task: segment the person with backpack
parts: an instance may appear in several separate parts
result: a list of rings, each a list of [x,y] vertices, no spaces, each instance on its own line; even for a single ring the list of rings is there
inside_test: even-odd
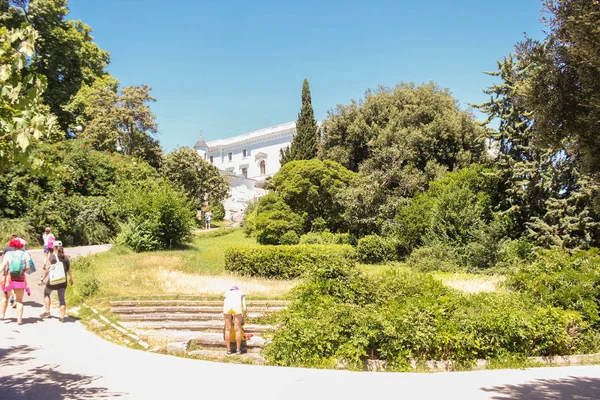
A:
[[[73,286],[73,281],[69,257],[65,254],[62,242],[55,239],[53,244],[54,250],[48,257],[49,266],[44,272],[43,277],[39,280],[42,285],[47,276],[48,278],[44,291],[45,312],[39,316],[42,320],[50,317],[51,299],[51,295],[52,291],[56,290],[58,294],[60,309],[60,315],[59,319],[61,323],[65,322],[66,310],[65,292],[67,287],[67,275],[70,286]]]
[[[3,260],[0,265],[0,269],[3,273],[2,280],[2,285],[3,297],[0,306],[0,319],[4,319],[8,302],[10,293],[14,291],[16,299],[17,309],[17,324],[22,325],[23,307],[23,300],[24,292],[30,293],[25,273],[29,270],[30,260],[30,255],[24,249],[23,241],[18,238],[14,238],[9,242],[9,246],[15,250],[5,252]]]

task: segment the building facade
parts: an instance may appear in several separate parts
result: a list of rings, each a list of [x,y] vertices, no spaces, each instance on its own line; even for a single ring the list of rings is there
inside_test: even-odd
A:
[[[230,180],[230,197],[224,201],[226,219],[236,220],[241,218],[243,211],[249,203],[264,195],[265,191],[257,186],[257,182],[262,182],[268,177],[273,176],[280,168],[280,150],[289,146],[296,131],[296,122],[294,121],[226,139],[215,140],[207,143],[200,139],[194,148],[200,156],[217,167]]]

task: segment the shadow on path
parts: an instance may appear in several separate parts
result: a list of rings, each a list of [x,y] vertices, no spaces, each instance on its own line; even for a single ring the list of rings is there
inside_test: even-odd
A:
[[[595,400],[600,399],[600,378],[572,377],[561,379],[540,379],[520,385],[508,385],[496,386],[489,388],[480,388],[484,391],[497,396],[489,397],[495,400],[556,400],[564,399]]]
[[[55,400],[67,398],[74,399],[87,399],[114,398],[126,395],[122,393],[111,392],[106,388],[92,386],[93,382],[100,378],[82,374],[58,372],[59,365],[43,365],[26,371],[0,377],[0,399],[40,399]],[[35,349],[29,346],[24,345],[20,346],[14,346],[7,349],[0,349],[0,364],[4,367],[17,367],[22,363],[33,358],[29,356]]]
[[[24,306],[36,308],[40,308],[44,307],[44,305],[38,302],[34,301],[25,301],[23,302]]]

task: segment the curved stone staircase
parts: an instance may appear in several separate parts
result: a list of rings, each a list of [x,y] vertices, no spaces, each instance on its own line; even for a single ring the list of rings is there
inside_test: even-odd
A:
[[[154,342],[167,342],[167,352],[176,354],[196,356],[213,359],[221,359],[225,357],[225,346],[223,338],[224,323],[222,312],[222,300],[208,300],[196,298],[182,298],[175,300],[156,299],[152,300],[122,300],[110,302],[112,312],[120,317],[121,325],[137,334]],[[241,347],[246,352],[241,356],[237,356],[257,362],[264,361],[260,355],[260,349],[266,342],[263,334],[274,327],[251,322],[257,318],[269,315],[286,307],[287,302],[282,300],[248,300],[247,305],[247,317],[248,321],[244,326],[245,333],[253,336]]]

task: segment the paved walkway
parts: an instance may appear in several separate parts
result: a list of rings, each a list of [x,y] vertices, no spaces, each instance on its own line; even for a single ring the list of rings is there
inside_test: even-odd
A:
[[[316,400],[385,398],[390,399],[524,399],[530,400],[559,399],[600,400],[600,366],[426,374],[418,373],[371,373],[267,367],[206,362],[133,350],[110,343],[85,330],[81,324],[73,320],[60,324],[57,319],[41,321],[36,317],[42,311],[41,302],[29,299],[26,303],[24,326],[17,326],[14,319],[6,323],[0,322],[0,399],[91,399],[112,398],[135,399],[157,399],[176,398],[203,399],[221,397],[234,397],[246,400],[291,399]],[[14,311],[9,311],[6,316],[14,318]],[[234,390],[241,390],[241,395],[235,395]],[[70,249],[69,254],[76,254],[75,249]],[[75,285],[78,275],[74,270]],[[42,298],[38,293],[33,298]]]

